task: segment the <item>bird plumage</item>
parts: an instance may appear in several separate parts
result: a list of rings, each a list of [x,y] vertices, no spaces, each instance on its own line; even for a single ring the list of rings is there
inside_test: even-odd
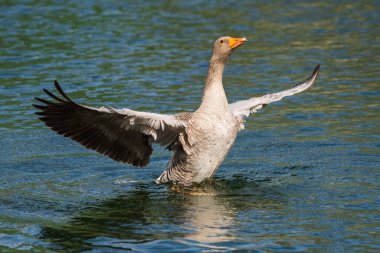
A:
[[[92,149],[117,161],[143,167],[148,164],[152,151],[152,144],[158,144],[167,148],[174,153],[166,169],[156,181],[157,183],[176,182],[187,185],[196,182],[200,182],[206,178],[211,177],[224,159],[235,140],[237,133],[244,128],[243,119],[268,104],[303,91],[311,87],[316,80],[319,70],[319,64],[315,69],[310,77],[305,81],[287,90],[228,104],[222,82],[223,70],[229,56],[233,50],[245,42],[246,38],[238,38],[222,37],[215,41],[201,104],[197,110],[191,113],[187,112],[169,115],[146,112],[140,112],[128,109],[116,109],[108,107],[93,108],[76,103],[65,93],[56,80],[55,87],[61,97],[45,89],[43,90],[53,101],[37,98],[35,99],[44,105],[35,104],[40,118],[46,125],[59,134],[72,139],[83,145],[87,148]]]

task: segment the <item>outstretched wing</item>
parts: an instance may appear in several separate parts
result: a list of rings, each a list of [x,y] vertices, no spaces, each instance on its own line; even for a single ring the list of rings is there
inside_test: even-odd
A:
[[[290,96],[301,92],[306,90],[311,87],[314,83],[318,75],[319,71],[320,65],[317,65],[314,70],[310,77],[305,81],[298,84],[292,88],[281,92],[264,95],[265,96],[251,98],[247,100],[238,101],[234,103],[229,104],[229,108],[234,115],[238,117],[248,117],[251,113],[255,113],[256,111],[260,109],[264,106],[270,103],[278,101],[287,96]]]
[[[69,98],[64,92],[56,80],[55,87],[62,97],[57,96],[44,88],[44,92],[54,100],[54,102],[39,98],[34,98],[44,105],[32,105],[41,111],[35,112],[40,116],[40,120],[53,130],[59,134],[72,139],[78,142],[88,148],[108,156],[114,160],[131,164],[135,166],[144,166],[149,163],[149,158],[152,152],[151,142],[154,142],[164,146],[170,145],[177,140],[179,134],[184,131],[186,121],[175,115],[164,115],[153,113],[143,112],[139,112],[128,109],[115,109],[108,107],[93,108],[78,104]]]

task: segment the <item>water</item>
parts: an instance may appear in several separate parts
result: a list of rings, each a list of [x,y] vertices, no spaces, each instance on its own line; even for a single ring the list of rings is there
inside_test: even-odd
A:
[[[380,252],[380,225],[380,121],[379,82],[380,56],[379,1],[325,3],[232,1],[222,4],[215,1],[136,3],[123,3],[119,1],[61,1],[0,1],[0,106],[1,110],[0,127],[0,251],[87,252],[122,252],[132,250],[140,252],[199,251],[216,252],[237,250],[255,252]],[[138,169],[112,161],[52,132],[36,119],[32,105],[34,96],[41,96],[43,88],[52,88],[52,80],[57,79],[71,96],[81,103],[93,106],[107,105],[163,113],[172,113],[195,110],[199,103],[212,43],[220,35],[245,36],[250,40],[233,54],[226,69],[224,82],[230,101],[282,90],[309,75],[316,64],[323,65],[316,86],[302,94],[268,106],[246,122],[246,130],[240,133],[234,146],[213,180],[190,189],[173,189],[153,182],[163,170],[170,154],[157,146],[148,168]]]

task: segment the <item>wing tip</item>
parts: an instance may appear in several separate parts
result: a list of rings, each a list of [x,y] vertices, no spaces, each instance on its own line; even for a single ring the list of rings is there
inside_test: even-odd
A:
[[[320,70],[320,66],[322,65],[318,64],[314,69],[311,75],[308,79],[309,82],[310,80],[312,86],[313,82],[314,83],[318,75]]]
[[[42,110],[46,108],[46,106],[36,104],[32,104],[32,106],[40,110]],[[35,99],[37,99],[36,97]]]
[[[67,95],[63,90],[61,86],[60,85],[57,80],[54,80],[54,84],[57,91],[66,99],[70,102],[73,102]]]
[[[318,75],[318,74],[320,70],[320,66],[322,65],[318,64],[314,69],[313,74],[312,72],[312,76],[317,75]]]

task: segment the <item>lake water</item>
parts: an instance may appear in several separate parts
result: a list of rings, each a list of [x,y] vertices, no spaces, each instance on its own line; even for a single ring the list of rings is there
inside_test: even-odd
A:
[[[379,1],[340,1],[336,3],[241,1],[228,1],[222,4],[217,1],[159,1],[152,3],[129,3],[118,1],[0,1],[0,160],[0,252],[28,251],[45,252],[122,252],[131,250],[139,252],[221,252],[225,251],[252,252],[380,252],[380,6]],[[38,120],[31,105],[35,96],[43,97],[42,88],[52,89],[54,79],[58,79],[68,94],[81,103],[91,106],[107,105],[168,114],[196,109],[199,104],[213,41],[222,35],[245,36],[250,40],[232,55],[224,75],[224,86],[231,102],[285,89],[306,78],[317,64],[321,64],[321,72],[316,85],[306,92],[270,105],[246,121],[246,130],[240,133],[231,151],[212,181],[179,192],[165,185],[156,185],[153,180],[159,176],[171,154],[156,146],[150,164],[143,169],[115,162],[54,133]]]

